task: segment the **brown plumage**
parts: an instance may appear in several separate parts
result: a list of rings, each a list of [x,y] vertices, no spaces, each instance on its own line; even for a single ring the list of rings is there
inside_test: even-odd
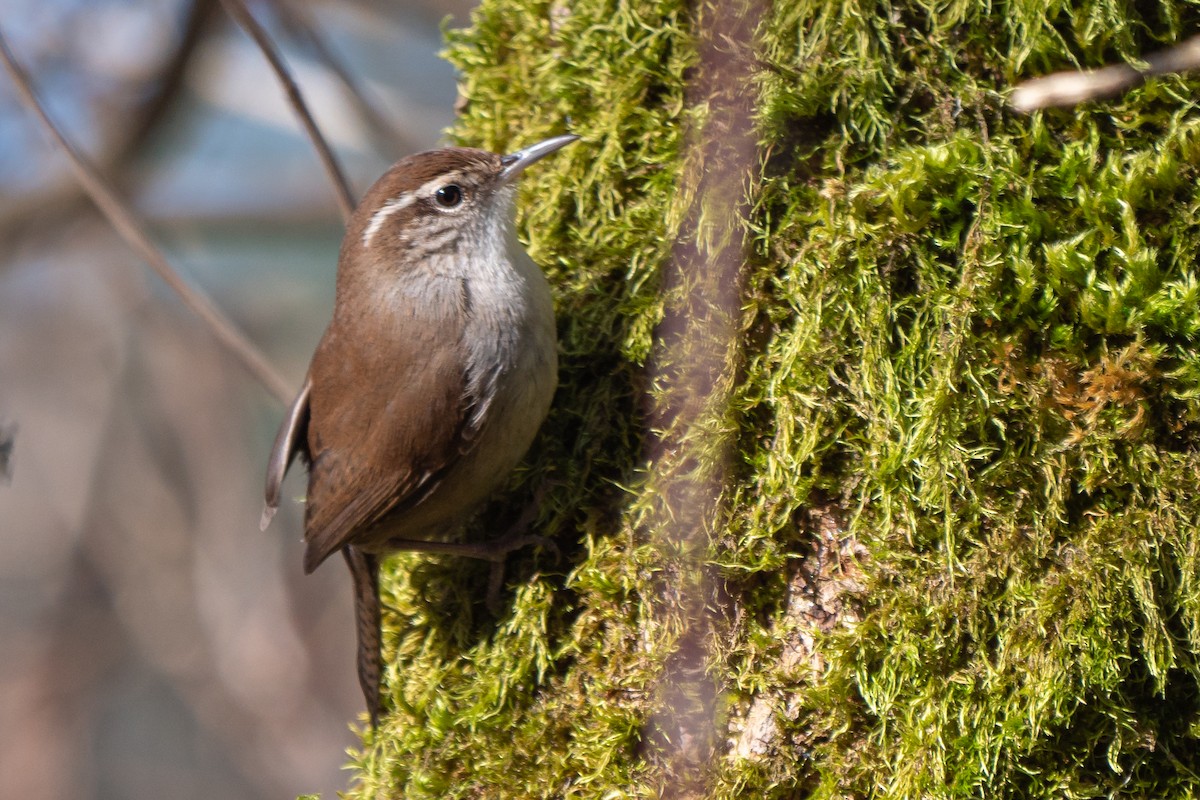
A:
[[[334,316],[313,357],[305,383],[279,431],[268,468],[263,528],[275,513],[286,468],[298,453],[310,464],[305,514],[305,572],[311,572],[333,553],[342,550],[355,581],[360,679],[373,723],[379,715],[379,624],[376,557],[399,548],[497,559],[525,539],[488,545],[448,541],[467,514],[503,481],[527,449],[549,407],[556,376],[554,321],[548,285],[511,234],[512,180],[529,164],[575,139],[558,136],[508,157],[461,147],[414,155],[395,164],[369,191],[350,221],[340,254]]]

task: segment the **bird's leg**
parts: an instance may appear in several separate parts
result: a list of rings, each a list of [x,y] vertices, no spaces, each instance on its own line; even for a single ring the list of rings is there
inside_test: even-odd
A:
[[[507,554],[530,545],[542,545],[553,549],[556,554],[558,549],[550,539],[536,535],[510,535],[501,539],[483,543],[465,543],[394,539],[388,540],[388,547],[399,551],[420,552],[461,556],[491,562],[488,591],[486,601],[489,610],[496,616],[500,610],[500,592],[502,585]]]
[[[356,633],[358,646],[357,655],[358,677],[373,727],[378,728],[381,711],[380,687],[381,677],[381,612],[378,582],[378,558],[348,545],[342,552],[352,574],[355,603]]]
[[[445,542],[422,540],[389,539],[386,546],[390,550],[412,552],[420,552],[465,557],[502,564],[508,553],[536,543],[557,550],[554,543],[544,537],[533,535],[511,536],[490,542],[474,543]]]
[[[546,547],[558,555],[558,548],[550,538],[523,532],[535,517],[538,505],[535,501],[529,505],[515,523],[509,527],[501,538],[492,541],[472,543],[395,539],[388,540],[388,547],[399,551],[420,552],[460,556],[492,562],[486,601],[489,609],[495,615],[501,607],[499,602],[503,581],[506,557],[511,552],[533,545]]]

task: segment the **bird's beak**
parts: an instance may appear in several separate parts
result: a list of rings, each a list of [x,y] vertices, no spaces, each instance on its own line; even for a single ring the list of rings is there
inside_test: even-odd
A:
[[[516,179],[527,167],[544,157],[577,140],[579,136],[572,134],[566,134],[547,139],[511,154],[503,156],[500,162],[505,167],[500,177],[503,183],[509,183]]]

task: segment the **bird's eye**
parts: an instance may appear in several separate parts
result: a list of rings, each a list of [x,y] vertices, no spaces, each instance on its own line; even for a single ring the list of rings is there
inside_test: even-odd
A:
[[[458,185],[452,184],[440,187],[435,193],[435,200],[441,207],[449,209],[460,205],[463,199],[463,191]]]

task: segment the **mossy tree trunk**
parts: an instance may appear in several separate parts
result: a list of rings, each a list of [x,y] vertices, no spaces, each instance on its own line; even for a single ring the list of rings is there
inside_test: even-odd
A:
[[[512,491],[485,511],[472,536],[501,527],[537,495],[537,528],[562,549],[513,557],[500,618],[484,610],[487,566],[424,556],[397,556],[386,569],[388,719],[364,738],[353,797],[1185,797],[1200,791],[1200,504],[1197,487],[1200,435],[1199,118],[1195,79],[1159,78],[1110,103],[1023,117],[1005,108],[1004,94],[1017,80],[1058,69],[1135,59],[1200,27],[1196,4],[1035,3],[701,0],[697,3],[484,0],[469,30],[452,34],[449,56],[462,71],[467,105],[455,134],[465,143],[506,150],[570,128],[584,140],[532,170],[521,196],[521,229],[556,287],[563,368],[554,410]]]

